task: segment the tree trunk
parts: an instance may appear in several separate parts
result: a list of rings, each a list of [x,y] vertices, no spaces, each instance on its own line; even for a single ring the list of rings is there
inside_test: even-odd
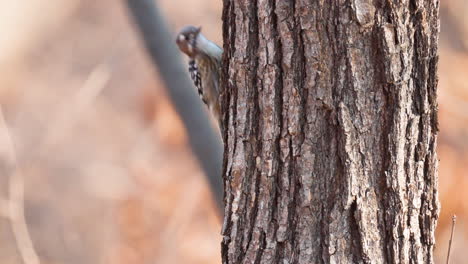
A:
[[[438,130],[436,93],[438,56],[437,49],[439,26],[438,14],[439,0],[372,1],[368,0],[337,1],[291,0],[223,0],[224,44],[223,100],[225,152],[224,156],[225,206],[222,249],[223,263],[433,263],[434,231],[438,217],[436,135]]]

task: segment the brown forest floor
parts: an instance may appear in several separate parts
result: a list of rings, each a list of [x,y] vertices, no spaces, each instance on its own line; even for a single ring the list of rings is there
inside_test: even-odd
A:
[[[0,27],[4,32],[0,39],[0,104],[15,145],[15,153],[25,185],[26,217],[34,245],[43,263],[220,263],[220,226],[203,176],[186,145],[186,138],[179,121],[167,99],[162,86],[152,69],[129,22],[122,1],[104,0],[99,1],[87,0],[32,0],[25,4],[20,1],[6,1],[0,4]],[[442,4],[442,22],[439,95],[441,132],[439,138],[441,216],[437,232],[436,263],[442,263],[446,253],[451,215],[457,213],[458,219],[451,263],[466,263],[468,239],[468,147],[468,23],[463,19],[468,7],[464,0],[444,0]],[[174,31],[187,24],[201,25],[206,35],[221,44],[221,0],[180,1],[162,0],[161,5]],[[0,197],[0,264],[22,263],[9,221],[1,215],[7,208],[5,201],[8,194],[8,172],[15,171],[8,165],[9,141],[3,129],[0,138]]]

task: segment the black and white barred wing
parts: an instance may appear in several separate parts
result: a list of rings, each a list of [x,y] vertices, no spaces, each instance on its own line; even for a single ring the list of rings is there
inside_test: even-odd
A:
[[[189,63],[189,70],[190,76],[193,82],[197,89],[199,95],[202,100],[206,105],[207,103],[203,96],[203,89],[202,84],[201,75],[198,69],[198,67],[195,61],[196,60],[190,60]]]

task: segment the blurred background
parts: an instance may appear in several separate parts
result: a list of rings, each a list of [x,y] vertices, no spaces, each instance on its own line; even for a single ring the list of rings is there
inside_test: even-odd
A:
[[[0,264],[23,263],[21,255],[34,262],[34,255],[26,238],[30,235],[36,252],[43,263],[220,263],[220,224],[208,188],[201,171],[187,146],[187,139],[180,122],[168,100],[161,82],[154,71],[130,22],[123,1],[107,0],[0,1],[0,104],[4,121],[0,124]],[[441,20],[439,104],[440,135],[438,144],[441,211],[437,232],[436,261],[444,264],[450,233],[451,215],[458,215],[450,263],[468,263],[468,224],[468,59],[468,0],[441,0]],[[201,25],[205,35],[222,45],[221,0],[191,0],[183,1],[159,0],[159,4],[173,32],[188,24]],[[21,210],[7,202],[11,192],[19,199],[24,196],[27,227],[20,217],[8,218]],[[9,184],[9,174],[13,184]]]

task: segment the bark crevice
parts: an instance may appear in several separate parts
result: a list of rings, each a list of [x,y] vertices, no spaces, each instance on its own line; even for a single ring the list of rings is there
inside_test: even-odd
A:
[[[225,0],[224,13],[225,67],[223,80],[226,84],[225,109],[225,161],[226,213],[223,231],[223,263],[432,263],[433,237],[439,208],[437,197],[437,157],[435,152],[437,128],[437,68],[438,0],[428,4],[407,0],[401,2],[357,0],[323,1],[289,1],[271,0],[243,1]]]

